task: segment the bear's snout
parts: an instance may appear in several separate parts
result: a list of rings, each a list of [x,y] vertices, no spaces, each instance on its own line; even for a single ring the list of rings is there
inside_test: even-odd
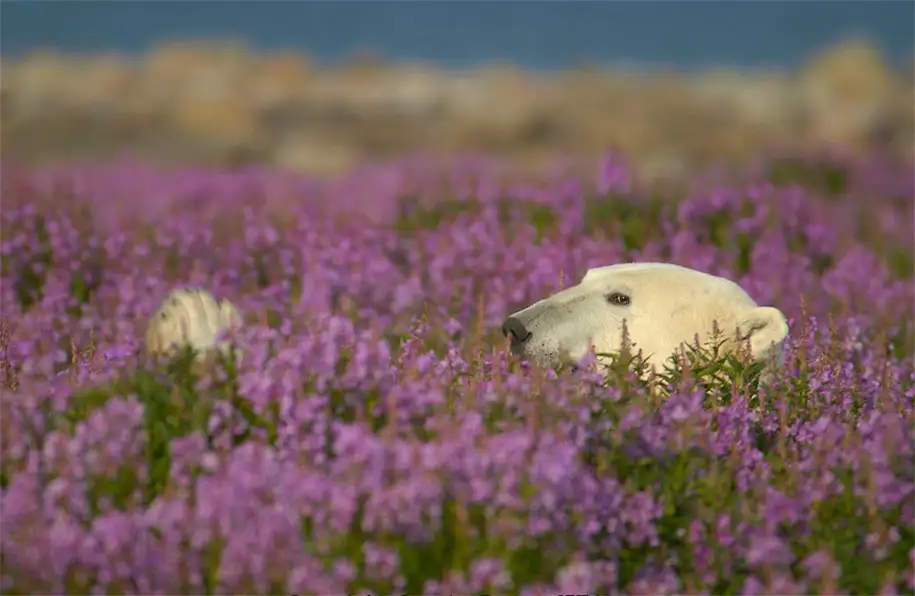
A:
[[[526,343],[532,336],[532,334],[520,319],[514,316],[509,316],[502,325],[502,332],[505,337],[511,335],[512,343]]]

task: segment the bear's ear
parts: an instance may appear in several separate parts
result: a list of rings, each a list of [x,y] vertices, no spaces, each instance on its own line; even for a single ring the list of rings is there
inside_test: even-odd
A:
[[[150,354],[155,354],[162,349],[162,340],[159,326],[156,319],[157,312],[150,321],[147,328],[145,336],[145,343],[146,351]]]
[[[772,350],[773,346],[778,346],[786,337],[789,330],[785,316],[775,307],[756,307],[750,310],[741,317],[738,323],[738,328],[741,341],[749,341],[754,359],[762,359]]]
[[[240,313],[233,303],[226,299],[221,300],[219,305],[221,314],[226,324],[232,327],[241,327],[242,322]]]
[[[164,311],[160,310],[155,312],[153,316],[148,323],[145,338],[145,345],[147,353],[154,355],[167,353],[175,339],[175,320],[161,317]]]
[[[589,279],[593,279],[599,273],[600,269],[598,268],[592,268],[587,270],[581,281],[584,282],[588,281]]]

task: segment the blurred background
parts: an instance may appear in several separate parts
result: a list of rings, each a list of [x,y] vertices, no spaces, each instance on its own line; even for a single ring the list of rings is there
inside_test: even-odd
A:
[[[440,156],[483,154],[510,157],[536,169],[556,158],[590,160],[606,150],[622,150],[645,177],[675,176],[715,160],[736,161],[764,151],[833,146],[852,151],[880,149],[912,160],[915,138],[915,1],[732,2],[641,1],[443,2],[433,1],[196,2],[3,1],[0,15],[2,62],[2,155],[27,161],[100,160],[126,153],[163,163],[232,166],[265,163],[322,175],[335,174],[367,160],[386,160],[417,153]]]

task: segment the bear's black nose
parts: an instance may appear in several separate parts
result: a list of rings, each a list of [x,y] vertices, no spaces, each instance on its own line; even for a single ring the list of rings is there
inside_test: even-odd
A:
[[[504,322],[501,329],[504,336],[512,335],[513,340],[522,343],[528,341],[532,335],[518,318],[514,317],[509,317]]]

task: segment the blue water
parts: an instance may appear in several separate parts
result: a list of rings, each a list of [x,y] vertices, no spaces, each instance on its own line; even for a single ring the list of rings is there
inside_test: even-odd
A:
[[[707,66],[794,67],[823,45],[851,36],[862,36],[877,44],[896,64],[913,56],[915,45],[915,3],[910,0],[806,1],[767,1],[631,0],[627,2],[564,0],[542,1],[407,1],[385,0],[265,1],[117,0],[21,1],[3,0],[0,18],[0,50],[6,58],[43,47],[82,52],[109,51],[137,53],[166,38],[230,37],[245,41],[257,49],[305,49],[319,62],[334,62],[367,50],[386,58],[420,60],[447,66],[470,66],[492,60],[510,61],[527,68],[545,69],[584,64],[631,65],[689,69]]]

